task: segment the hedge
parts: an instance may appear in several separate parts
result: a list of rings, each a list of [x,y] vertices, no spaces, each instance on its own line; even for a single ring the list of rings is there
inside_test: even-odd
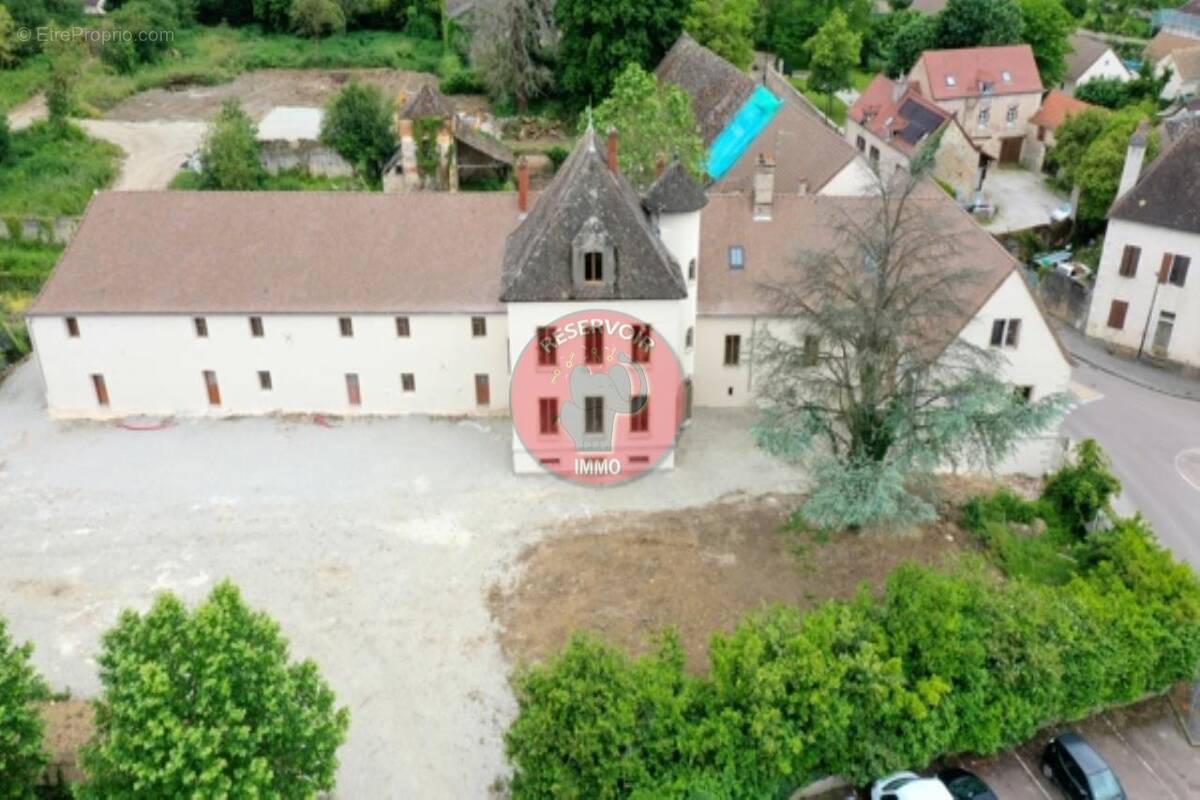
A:
[[[910,564],[895,570],[879,598],[864,591],[852,602],[832,601],[806,614],[794,608],[779,608],[747,618],[730,636],[716,636],[710,645],[712,671],[702,678],[686,674],[677,644],[669,635],[653,656],[634,659],[586,635],[577,635],[559,655],[517,677],[519,714],[507,733],[512,798],[778,798],[812,779],[837,774],[859,784],[895,769],[921,767],[941,755],[964,752],[987,754],[1019,744],[1044,726],[1162,691],[1177,681],[1194,679],[1200,658],[1200,584],[1191,570],[1158,545],[1143,520],[1134,517],[1074,545],[1075,573],[1059,586],[1018,577],[1003,579],[981,558],[968,559],[951,574]]]

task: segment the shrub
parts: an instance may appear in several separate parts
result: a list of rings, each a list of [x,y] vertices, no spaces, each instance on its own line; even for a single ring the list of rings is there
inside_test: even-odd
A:
[[[31,645],[16,645],[7,632],[5,620],[0,617],[0,797],[13,799],[34,797],[34,787],[40,776],[47,759],[43,746],[43,722],[32,702],[46,697],[48,693],[45,684],[30,665]]]
[[[1086,439],[1076,446],[1074,463],[1060,470],[1047,480],[1043,492],[1043,497],[1060,515],[1063,525],[1077,537],[1085,536],[1089,525],[1101,511],[1108,510],[1111,498],[1121,490],[1120,481],[1110,472],[1110,462],[1094,439]]]
[[[99,663],[103,696],[96,703],[96,734],[81,754],[87,778],[78,795],[84,798],[145,797],[310,797],[333,788],[337,749],[344,740],[349,722],[347,709],[334,709],[335,697],[311,661],[290,662],[287,643],[274,620],[245,606],[236,588],[227,582],[217,586],[206,601],[190,612],[174,595],[162,594],[145,615],[127,610],[103,639]]]
[[[559,145],[554,145],[546,150],[546,155],[550,160],[554,170],[556,172],[569,156],[570,152],[566,147]]]
[[[8,119],[6,114],[0,113],[0,164],[3,164],[7,159],[11,150],[11,134]]]
[[[201,184],[203,188],[223,190],[248,190],[257,188],[263,179],[264,171],[260,161],[260,146],[257,140],[255,125],[241,108],[236,98],[225,101],[220,111],[207,130],[199,152],[201,168]]]
[[[351,81],[329,100],[322,123],[320,137],[322,142],[336,151],[364,177],[374,179],[379,177],[383,167],[395,151],[397,144],[393,123],[393,104],[377,86]]]

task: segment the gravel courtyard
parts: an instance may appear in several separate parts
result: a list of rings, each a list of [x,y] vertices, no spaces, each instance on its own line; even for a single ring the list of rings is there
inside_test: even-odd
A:
[[[795,491],[797,473],[754,450],[743,413],[701,411],[681,442],[676,468],[612,490],[583,489],[549,477],[516,477],[510,470],[508,420],[434,420],[423,418],[346,421],[331,429],[298,420],[185,421],[162,431],[130,431],[109,424],[53,423],[44,418],[38,366],[32,360],[18,367],[0,387],[0,608],[16,638],[36,643],[35,663],[54,687],[87,697],[99,689],[93,660],[99,637],[124,607],[146,608],[159,591],[169,590],[196,602],[221,578],[232,577],[250,603],[278,618],[297,656],[314,658],[353,717],[349,739],[341,754],[338,796],[392,798],[483,797],[505,770],[501,736],[516,707],[507,684],[508,671],[487,606],[486,590],[512,577],[522,550],[563,521],[625,510],[664,510],[703,504],[731,492]]]

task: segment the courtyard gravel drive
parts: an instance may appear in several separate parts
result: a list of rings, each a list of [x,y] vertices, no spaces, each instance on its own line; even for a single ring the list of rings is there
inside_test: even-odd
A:
[[[55,688],[90,697],[99,689],[94,660],[100,636],[126,607],[146,609],[157,592],[170,590],[195,603],[225,576],[239,584],[249,602],[278,619],[297,656],[314,658],[353,717],[348,741],[340,753],[339,798],[478,798],[507,772],[501,737],[516,708],[485,594],[493,584],[511,580],[522,548],[551,533],[558,522],[604,512],[669,509],[705,503],[730,492],[795,490],[796,473],[754,450],[744,412],[701,412],[681,443],[677,468],[610,490],[584,489],[550,477],[512,475],[510,468],[510,429],[506,419],[440,420],[420,418],[344,421],[331,430],[302,420],[262,419],[181,422],[165,430],[137,432],[99,423],[52,423],[45,418],[37,364],[21,364],[0,387],[0,608],[16,638],[35,642],[34,662]]]

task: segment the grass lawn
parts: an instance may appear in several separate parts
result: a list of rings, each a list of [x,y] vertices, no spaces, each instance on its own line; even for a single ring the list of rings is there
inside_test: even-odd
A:
[[[278,174],[266,176],[259,189],[263,191],[372,191],[371,187],[358,177],[329,177],[312,175],[297,171],[286,171]],[[202,190],[200,174],[189,170],[181,170],[169,184],[170,189],[187,191]]]
[[[81,215],[94,191],[107,186],[117,174],[121,150],[114,145],[88,137],[80,128],[70,125],[61,131],[44,121],[12,134],[10,156],[0,167],[0,216],[34,216],[46,218]]]
[[[21,315],[31,302],[62,253],[63,246],[30,242],[16,242],[7,240],[0,240],[0,367],[28,352],[28,336]]]
[[[847,107],[837,96],[831,98],[825,94],[809,87],[806,81],[793,78],[791,83],[800,91],[824,114],[828,116],[839,126],[844,125],[846,119]]]
[[[38,92],[48,76],[48,61],[44,55],[39,54],[26,59],[19,68],[0,71],[0,113],[18,105]]]

